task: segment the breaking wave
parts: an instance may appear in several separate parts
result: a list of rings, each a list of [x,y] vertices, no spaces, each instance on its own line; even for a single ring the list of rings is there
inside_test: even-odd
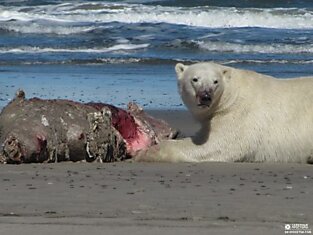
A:
[[[66,3],[55,5],[48,5],[20,7],[0,6],[0,29],[26,33],[44,33],[67,34],[83,32],[93,29],[95,24],[112,22],[131,23],[162,23],[177,24],[196,27],[219,28],[250,27],[276,28],[287,29],[313,29],[313,11],[309,9],[285,8],[246,8],[224,7],[211,7],[207,6],[197,7],[176,7],[154,6],[135,4],[126,4],[108,3],[91,2],[87,3]]]
[[[222,42],[210,42],[198,41],[194,41],[198,46],[199,48],[207,51],[216,52],[220,52],[243,53],[259,53],[278,54],[282,54],[305,53],[313,53],[313,44],[304,44],[300,45],[294,44],[282,44],[276,43],[270,44],[245,44]]]
[[[146,48],[150,45],[148,44],[137,44],[139,45],[131,44],[118,44],[113,46],[105,48],[47,48],[33,47],[29,47],[7,48],[0,48],[0,53],[25,53],[29,54],[42,53],[104,53],[118,51],[126,51],[142,49]]]

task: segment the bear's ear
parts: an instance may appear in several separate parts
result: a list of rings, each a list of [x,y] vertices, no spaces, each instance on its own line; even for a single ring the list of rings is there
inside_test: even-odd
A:
[[[178,80],[179,78],[180,80],[181,76],[188,66],[185,65],[181,63],[177,63],[179,64],[176,64],[175,69],[177,76]]]
[[[228,80],[232,79],[231,78],[231,70],[227,68],[225,68],[224,70],[223,68],[222,75],[222,76]]]

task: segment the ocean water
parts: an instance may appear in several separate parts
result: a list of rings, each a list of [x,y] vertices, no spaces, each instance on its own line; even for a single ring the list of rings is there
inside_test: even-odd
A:
[[[85,0],[0,0],[0,108],[9,102],[17,89],[21,88],[25,90],[28,98],[34,96],[45,98],[67,98],[85,102],[94,101],[108,102],[122,107],[129,101],[135,101],[147,108],[153,109],[158,108],[167,109],[184,108],[177,92],[174,67],[177,62],[189,64],[200,61],[213,61],[234,67],[248,69],[282,78],[313,75],[313,1],[253,0],[249,1],[211,0],[158,0],[93,1]]]

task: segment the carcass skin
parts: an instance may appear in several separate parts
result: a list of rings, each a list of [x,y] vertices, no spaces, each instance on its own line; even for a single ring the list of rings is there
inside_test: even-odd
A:
[[[25,99],[25,93],[20,90],[17,93],[15,98],[3,109],[0,115],[0,142],[1,146],[0,157],[0,161],[4,163],[60,162],[61,161],[86,161],[91,162],[95,161],[104,162],[119,161],[134,156],[139,152],[146,149],[162,140],[176,137],[177,132],[171,128],[166,122],[154,118],[150,116],[134,103],[129,103],[127,111],[104,103],[89,103],[85,104],[68,100],[44,100],[36,98],[29,99]]]

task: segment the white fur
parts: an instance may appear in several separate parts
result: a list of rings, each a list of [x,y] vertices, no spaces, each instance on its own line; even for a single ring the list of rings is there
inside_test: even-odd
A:
[[[177,74],[179,91],[183,101],[195,118],[201,123],[201,128],[195,137],[162,142],[157,149],[151,149],[142,159],[154,161],[191,162],[219,161],[226,162],[296,162],[303,163],[308,162],[312,163],[313,155],[313,78],[279,79],[249,71],[236,69],[212,63],[199,63],[188,66],[181,64],[177,64],[175,69]],[[196,95],[199,89],[206,87],[212,87],[212,81],[218,79],[218,85],[215,90],[211,107],[198,107]],[[191,80],[197,76],[196,84]]]

